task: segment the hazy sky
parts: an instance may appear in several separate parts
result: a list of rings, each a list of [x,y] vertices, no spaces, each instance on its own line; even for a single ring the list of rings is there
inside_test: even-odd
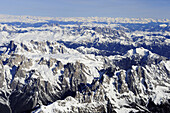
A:
[[[141,17],[162,18],[166,18],[170,19],[170,0],[0,0],[0,14],[19,15],[26,15],[41,16],[62,17],[89,17],[93,16],[106,17]]]

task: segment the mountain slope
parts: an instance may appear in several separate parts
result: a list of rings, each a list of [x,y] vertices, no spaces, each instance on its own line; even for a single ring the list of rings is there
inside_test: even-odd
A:
[[[142,112],[154,112],[165,113],[170,110],[170,62],[169,58],[170,46],[169,36],[170,36],[168,23],[160,22],[142,24],[143,20],[137,24],[133,23],[133,19],[129,19],[130,22],[124,23],[124,20],[119,20],[121,23],[112,23],[108,24],[104,18],[100,18],[99,22],[92,21],[92,18],[82,21],[82,18],[75,18],[71,21],[61,18],[49,20],[47,18],[37,17],[38,23],[35,23],[35,17],[31,17],[27,19],[24,17],[13,17],[9,16],[8,22],[1,23],[0,28],[0,108],[2,113],[45,112],[100,112],[117,113]],[[16,18],[17,18],[18,23],[13,23]],[[161,24],[165,24],[163,28]],[[101,23],[100,22],[105,22],[105,24]]]

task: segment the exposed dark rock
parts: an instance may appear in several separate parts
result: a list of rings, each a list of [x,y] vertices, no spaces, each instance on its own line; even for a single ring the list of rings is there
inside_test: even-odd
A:
[[[37,100],[36,92],[35,94],[32,94],[28,92],[24,92],[24,93],[17,91],[16,91],[12,93],[9,98],[10,102],[10,105],[13,113],[19,113],[32,109],[36,106]]]
[[[77,110],[80,112],[105,112],[112,113],[116,112],[118,104],[114,104],[117,100],[113,98],[127,101],[126,105],[118,106],[121,107],[137,109],[140,112],[153,112],[164,113],[170,110],[169,102],[162,102],[159,106],[149,99],[149,103],[147,99],[151,97],[157,92],[153,91],[158,87],[163,87],[169,84],[170,72],[168,66],[163,63],[169,61],[168,58],[157,55],[153,58],[149,50],[144,56],[137,53],[136,49],[133,50],[133,54],[128,56],[126,53],[124,56],[118,56],[121,58],[106,58],[101,56],[102,58],[95,57],[94,63],[100,60],[100,63],[103,62],[102,67],[95,67],[98,77],[94,77],[93,72],[84,64],[79,61],[79,62],[63,64],[53,57],[47,60],[43,57],[35,62],[33,61],[36,59],[28,59],[27,56],[16,54],[18,45],[22,46],[23,51],[32,52],[28,45],[22,43],[18,44],[11,40],[7,47],[6,53],[1,54],[0,61],[0,88],[5,91],[0,92],[0,108],[3,112],[16,113],[32,111],[38,106],[51,104],[56,101],[60,100],[67,101],[67,97],[71,96],[73,98],[81,104],[87,107],[78,107],[72,106],[71,108],[73,112]],[[137,48],[132,45],[131,46],[118,43],[100,43],[98,38],[95,43],[84,43],[80,44],[74,43],[64,43],[67,47],[76,48],[80,46],[90,47],[94,47],[100,50],[96,55],[101,54],[100,52],[103,51],[105,57],[108,51],[108,55],[115,54],[123,54],[132,48]],[[48,54],[69,53],[64,45],[55,45],[55,43],[47,41],[45,42],[31,41],[32,47],[37,51]],[[114,34],[114,36],[108,38],[114,39],[120,36],[124,36],[124,34],[119,31],[105,28],[91,28],[96,32],[100,32],[108,34]],[[40,66],[45,65],[49,72],[51,71],[54,74],[48,73],[41,73],[35,66],[33,70],[29,68],[35,63]],[[67,102],[64,102],[60,105],[65,106]],[[164,93],[169,94],[169,91],[163,91]],[[94,105],[93,101],[100,104]],[[78,35],[76,30],[73,34]],[[91,83],[88,82],[90,76]],[[58,112],[57,107],[55,112]]]
[[[9,54],[14,53],[15,50],[17,46],[14,44],[14,41],[10,41],[10,42],[9,46],[8,44]]]
[[[157,105],[150,99],[148,104],[147,107],[149,110],[150,111],[153,113],[166,113],[170,111],[170,102],[169,104],[170,100],[166,100],[168,101],[166,103],[162,103],[159,105]]]
[[[0,105],[1,113],[12,113],[12,112],[11,108],[7,105],[0,102]]]

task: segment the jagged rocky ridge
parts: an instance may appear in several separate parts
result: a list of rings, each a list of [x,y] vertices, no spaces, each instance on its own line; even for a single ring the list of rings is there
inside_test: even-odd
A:
[[[103,63],[102,69],[96,69],[98,73],[91,73],[89,67],[84,64],[79,62],[62,64],[62,62],[54,58],[46,59],[44,57],[34,60],[23,55],[15,53],[19,48],[23,51],[33,53],[31,49],[22,43],[16,44],[12,41],[4,46],[8,49],[1,54],[1,100],[5,100],[1,102],[2,108],[1,106],[2,111],[7,112],[25,112],[30,111],[41,105],[47,105],[53,103],[53,102],[58,103],[58,106],[63,107],[63,106],[67,107],[65,104],[69,101],[77,103],[74,107],[74,104],[68,107],[70,109],[64,109],[64,111],[69,111],[71,108],[72,112],[111,112],[116,112],[116,109],[120,110],[122,106],[123,107],[138,111],[148,112],[153,110],[154,105],[149,105],[154,103],[159,104],[167,104],[169,107],[169,82],[170,72],[169,67],[170,61],[166,57],[162,57],[158,55],[154,54],[147,50],[143,48],[138,48],[130,50],[123,56],[117,56],[114,58],[100,58]],[[48,41],[46,42],[42,42],[30,41],[29,44],[36,45],[34,49],[44,53],[48,51],[42,48],[48,45],[50,49],[51,47],[58,43],[54,44]],[[58,53],[62,54],[67,51],[64,47],[58,46],[61,48],[54,48],[55,52],[51,49],[51,54]],[[62,111],[62,110],[57,107],[52,109],[56,112]],[[93,77],[91,82],[87,82],[89,77]],[[94,77],[96,76],[92,74],[99,74],[99,77]],[[124,101],[124,103],[119,103],[120,100]],[[162,110],[170,109],[168,108],[162,108]],[[47,69],[49,71],[43,75],[44,74]],[[159,98],[160,92],[162,96]],[[62,101],[56,101],[58,100],[64,100]],[[35,65],[36,67],[32,66]]]
[[[157,112],[164,113],[170,110],[170,74],[169,45],[168,30],[165,32],[154,32],[150,33],[143,31],[138,32],[134,31],[130,33],[124,30],[111,28],[107,26],[97,27],[90,27],[92,26],[83,27],[75,25],[74,27],[60,26],[48,26],[37,28],[18,28],[7,26],[2,26],[1,32],[0,53],[0,106],[1,112],[6,113],[39,112],[106,112],[110,113],[119,112]],[[155,35],[161,33],[161,36]],[[137,36],[141,34],[144,36]]]

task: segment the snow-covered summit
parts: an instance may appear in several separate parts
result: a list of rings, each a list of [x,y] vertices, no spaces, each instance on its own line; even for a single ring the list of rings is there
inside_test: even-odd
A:
[[[170,102],[169,104],[170,95],[169,91],[170,87],[170,29],[168,24],[169,20],[139,19],[118,18],[82,17],[59,18],[23,16],[16,16],[0,15],[0,109],[2,113],[38,112],[48,112],[52,113],[59,112],[100,112],[117,113],[136,112],[157,112],[164,113],[169,110]]]

